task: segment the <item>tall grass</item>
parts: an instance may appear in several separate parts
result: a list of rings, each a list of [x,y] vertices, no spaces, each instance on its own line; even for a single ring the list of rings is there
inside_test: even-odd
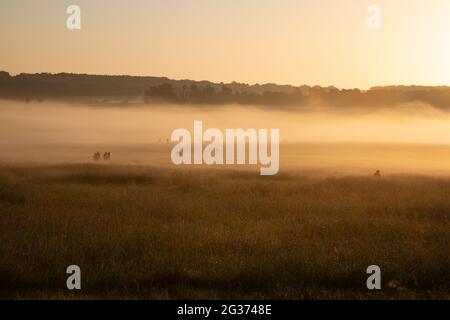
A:
[[[248,172],[201,170],[179,170],[126,166],[64,165],[28,167],[0,167],[0,297],[7,298],[314,298],[450,298],[449,248],[450,244],[450,179],[412,176],[326,178],[302,176],[294,172],[272,177],[264,177]],[[65,288],[66,266],[78,264],[82,271],[82,291],[71,292]],[[382,291],[369,291],[366,287],[366,267],[373,264],[380,265],[382,272]]]

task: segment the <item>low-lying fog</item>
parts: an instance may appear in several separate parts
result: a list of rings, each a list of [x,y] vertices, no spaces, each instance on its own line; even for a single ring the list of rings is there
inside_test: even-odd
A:
[[[192,131],[194,120],[202,120],[204,129],[213,127],[223,130],[227,128],[279,128],[282,144],[281,165],[314,168],[364,167],[377,167],[404,172],[450,171],[450,114],[426,105],[402,105],[394,108],[358,111],[332,111],[325,109],[310,109],[306,111],[278,111],[274,109],[246,106],[202,106],[196,107],[163,105],[159,106],[131,105],[117,106],[38,102],[28,103],[2,100],[0,104],[0,161],[29,162],[44,161],[84,162],[92,160],[92,153],[107,148],[114,150],[114,160],[147,164],[169,163],[170,159],[170,146],[165,143],[175,128],[186,128]]]

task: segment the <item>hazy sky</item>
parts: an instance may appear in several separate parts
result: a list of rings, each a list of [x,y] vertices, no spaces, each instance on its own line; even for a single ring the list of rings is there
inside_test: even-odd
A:
[[[168,76],[177,79],[183,78],[229,82],[274,83],[334,85],[341,87],[354,87],[367,88],[373,85],[404,84],[450,85],[450,0],[219,0],[60,0],[0,0],[0,68],[14,74],[22,72],[63,72]],[[81,7],[83,29],[72,32],[66,28],[66,7],[74,3]],[[377,4],[381,9],[382,18],[381,31],[369,30],[366,24],[368,16],[367,9],[370,4]]]

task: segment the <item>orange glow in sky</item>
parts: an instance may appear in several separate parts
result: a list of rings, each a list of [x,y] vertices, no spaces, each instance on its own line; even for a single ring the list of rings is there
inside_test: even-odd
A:
[[[219,82],[276,83],[283,84],[334,85],[341,88],[368,88],[375,85],[409,84],[426,85],[450,85],[450,0],[339,0],[269,0],[265,1],[251,0],[133,0],[129,1],[103,0],[51,1],[47,0],[13,1],[0,0],[0,69],[14,74],[22,72],[61,72],[166,76],[175,79],[209,80]],[[66,7],[75,3],[81,7],[82,30],[67,30],[66,25]],[[367,7],[375,3],[381,10],[381,30],[370,30],[367,26]]]

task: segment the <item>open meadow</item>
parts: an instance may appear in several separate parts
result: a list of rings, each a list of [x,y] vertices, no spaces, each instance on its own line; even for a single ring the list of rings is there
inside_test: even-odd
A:
[[[20,165],[2,164],[0,172],[0,298],[140,298],[145,299],[194,298],[326,298],[407,298],[450,298],[449,246],[450,240],[450,178],[440,176],[388,175],[378,179],[370,176],[330,175],[287,170],[272,177],[263,177],[252,171],[242,170],[187,169],[130,165],[75,164],[53,165]],[[66,266],[78,264],[82,271],[82,290],[74,292],[66,290]],[[366,267],[374,263],[382,268],[382,290],[369,291],[366,287]]]
[[[447,114],[426,108],[416,115],[398,110],[386,117],[385,111],[351,114],[320,111],[285,112],[228,106],[218,108],[166,106],[99,106],[1,101],[0,122],[0,297],[5,298],[109,298],[169,299],[174,298],[273,298],[280,299],[343,298],[371,299],[386,298],[450,298],[450,151]],[[174,166],[170,157],[173,144],[168,138],[174,128],[192,128],[194,119],[205,119],[205,127],[230,128],[280,128],[281,135],[279,173],[273,176],[260,176],[259,165]],[[68,265],[81,266],[82,290],[69,291],[66,287]],[[382,290],[369,291],[366,286],[369,265],[380,265]],[[112,154],[110,160],[92,161],[95,152]],[[381,178],[372,177],[376,170],[381,170]]]

